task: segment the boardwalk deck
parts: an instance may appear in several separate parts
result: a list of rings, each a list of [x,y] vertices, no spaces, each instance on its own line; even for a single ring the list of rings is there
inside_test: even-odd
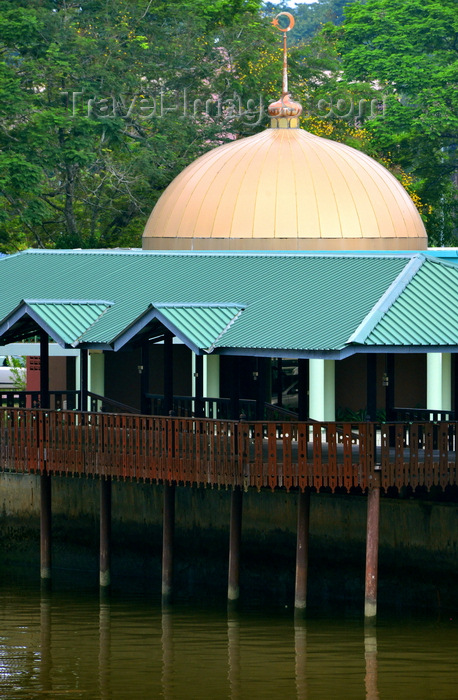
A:
[[[109,476],[114,478],[193,485],[285,488],[346,489],[358,488],[365,490],[372,482],[375,471],[380,468],[382,487],[423,487],[456,485],[458,481],[456,443],[457,423],[310,423],[247,421],[229,421],[48,410],[1,408],[0,413],[0,471],[80,476]]]

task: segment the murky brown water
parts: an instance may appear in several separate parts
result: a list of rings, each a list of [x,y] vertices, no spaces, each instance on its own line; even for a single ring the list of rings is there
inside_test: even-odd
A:
[[[85,700],[152,700],[156,699],[235,700],[331,700],[336,699],[361,700],[452,700],[458,697],[458,618],[448,615],[441,618],[381,620],[376,631],[366,631],[361,619],[318,617],[296,624],[290,610],[273,613],[265,610],[245,611],[228,617],[226,610],[179,604],[170,612],[162,613],[160,608],[145,597],[130,597],[117,593],[107,602],[100,602],[96,592],[54,592],[44,595],[34,586],[23,587],[16,583],[0,585],[0,698],[7,700],[41,698],[81,698]]]

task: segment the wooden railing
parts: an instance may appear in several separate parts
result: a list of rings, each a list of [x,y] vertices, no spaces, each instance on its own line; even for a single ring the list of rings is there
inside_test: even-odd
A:
[[[0,471],[38,473],[45,471],[57,475],[102,475],[125,479],[198,485],[285,488],[347,489],[366,489],[379,469],[383,488],[449,486],[458,484],[458,466],[456,449],[457,423],[316,423],[212,420],[33,409],[0,408]]]

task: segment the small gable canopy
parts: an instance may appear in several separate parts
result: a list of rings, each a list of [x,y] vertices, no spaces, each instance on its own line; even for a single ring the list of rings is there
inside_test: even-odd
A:
[[[161,323],[164,327],[175,335],[195,353],[200,354],[204,351],[211,352],[215,344],[240,315],[244,307],[237,304],[222,304],[212,303],[204,304],[156,303],[149,306],[148,310],[117,338],[114,344],[114,350],[119,349],[140,332],[149,327],[154,328],[154,321]]]
[[[38,327],[45,331],[56,342],[63,347],[75,347],[84,333],[112,306],[112,302],[85,300],[74,300],[24,299],[13,311],[4,318],[0,325],[0,337],[3,343],[13,342],[29,337],[35,333]]]

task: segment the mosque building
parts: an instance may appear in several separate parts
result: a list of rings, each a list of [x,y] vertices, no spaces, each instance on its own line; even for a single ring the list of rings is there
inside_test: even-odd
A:
[[[300,421],[334,421],[346,411],[367,419],[411,420],[414,415],[428,421],[433,412],[443,420],[452,420],[458,402],[456,356],[458,348],[458,258],[455,249],[428,250],[426,231],[415,205],[397,179],[379,163],[358,150],[308,133],[300,125],[301,106],[289,94],[285,51],[282,97],[269,106],[270,127],[252,136],[217,147],[194,161],[167,187],[151,213],[143,233],[142,250],[31,250],[1,259],[0,341],[4,344],[41,335],[41,372],[29,365],[29,389],[37,395],[26,404],[60,408],[101,409],[106,413],[132,410],[147,414],[232,419],[291,420],[293,407]],[[63,347],[78,350],[80,356],[53,363],[48,375],[48,337]],[[287,380],[295,387],[296,403],[286,403]]]

